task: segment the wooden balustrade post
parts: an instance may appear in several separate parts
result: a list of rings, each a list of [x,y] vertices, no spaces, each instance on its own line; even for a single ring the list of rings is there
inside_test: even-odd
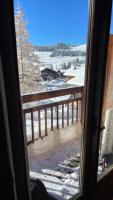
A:
[[[47,109],[45,109],[45,136],[47,136],[48,135],[47,130]]]
[[[40,110],[38,110],[38,124],[39,134],[39,138],[41,138],[41,121],[40,114]]]
[[[62,128],[64,128],[64,104],[62,104]]]
[[[76,102],[76,122],[78,122],[78,99]]]
[[[53,107],[51,107],[51,129],[53,132]]]
[[[57,110],[57,129],[59,129],[59,110],[58,105],[56,106]]]
[[[32,143],[34,143],[34,121],[33,112],[31,112],[31,124],[32,136]]]
[[[72,101],[72,125],[74,122],[74,103]]]
[[[69,126],[69,103],[67,103],[67,126]]]

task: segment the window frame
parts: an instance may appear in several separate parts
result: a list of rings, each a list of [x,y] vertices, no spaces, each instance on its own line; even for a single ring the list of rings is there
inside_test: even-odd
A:
[[[27,199],[25,200],[30,200],[30,188],[29,175],[28,166],[27,147],[27,143],[25,138],[24,131],[22,115],[21,101],[20,94],[19,82],[18,69],[17,59],[16,46],[15,30],[14,25],[14,17],[13,10],[14,12],[13,4],[13,0],[2,0],[0,3],[0,22],[2,29],[1,27],[0,36],[0,48],[1,62],[1,66],[3,74],[5,98],[6,102],[7,110],[6,116],[7,114],[9,129],[9,137],[11,142],[12,156],[12,160],[14,168],[14,176],[13,180],[15,184],[16,191],[16,195],[15,199],[20,200]]]
[[[99,146],[99,142],[101,123],[101,119],[105,78],[105,74],[107,55],[108,39],[109,35],[112,3],[112,0],[99,0],[89,0],[89,14],[88,37],[87,57],[86,82],[86,86],[84,92],[86,99],[84,103],[84,110],[83,131],[82,149],[83,155],[81,159],[82,166],[81,171],[81,194],[71,198],[80,200],[87,199],[91,199],[96,196],[98,200],[100,196],[104,199],[105,195],[102,188],[106,187],[106,183],[110,185],[107,191],[110,195],[112,191],[111,181],[113,183],[113,170],[109,171],[110,172],[97,183],[98,154]],[[13,160],[15,176],[15,180],[17,196],[17,200],[24,200],[22,199],[30,200],[30,188],[29,179],[28,164],[27,147],[26,140],[24,134],[22,119],[22,113],[20,91],[19,84],[18,67],[17,60],[16,45],[13,10],[14,12],[13,4],[13,0],[5,1],[7,0],[2,0],[1,3],[0,17],[0,21],[2,29],[0,33],[1,56],[2,66],[4,81],[6,100],[8,115],[10,134]],[[100,84],[98,86],[98,80]],[[16,131],[17,135],[14,135]]]
[[[101,1],[95,0],[91,0],[89,6],[89,21],[88,38],[87,61],[87,65],[88,67],[86,71],[86,86],[85,91],[86,99],[85,106],[84,128],[83,132],[85,144],[85,153],[84,158],[85,156],[84,167],[84,195],[86,192],[86,199],[92,199],[92,195],[94,199],[100,198],[105,199],[105,194],[102,188],[100,188],[104,186],[104,180],[109,180],[109,173],[112,175],[112,172],[110,172],[104,177],[97,182],[98,159],[99,153],[99,144],[101,131],[102,121],[101,122],[102,117],[102,113],[104,94],[104,90],[106,74],[106,67],[107,59],[108,45],[110,29],[111,16],[112,6],[112,0],[109,1],[105,0],[99,0]],[[110,186],[108,194],[110,194]],[[89,177],[89,182],[88,179],[88,175]],[[91,169],[90,171],[89,173],[89,169]],[[88,192],[89,194],[87,198]]]

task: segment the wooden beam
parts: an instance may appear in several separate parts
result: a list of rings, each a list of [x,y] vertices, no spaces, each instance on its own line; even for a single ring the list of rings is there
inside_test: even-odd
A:
[[[85,87],[82,86],[80,87],[76,87],[61,89],[52,91],[48,91],[39,93],[27,94],[22,95],[22,103],[27,103],[40,100],[48,99],[52,98],[57,97],[68,95],[74,94],[77,93],[81,93],[83,92],[83,88]]]

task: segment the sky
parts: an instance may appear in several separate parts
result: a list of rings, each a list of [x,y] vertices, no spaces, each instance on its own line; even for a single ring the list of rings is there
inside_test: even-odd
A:
[[[25,14],[24,18],[29,21],[26,27],[30,37],[27,39],[35,45],[50,45],[55,44],[61,42],[69,44],[85,44],[87,40],[88,18],[88,0],[21,0],[22,7]],[[17,1],[18,0],[14,0],[15,5]]]

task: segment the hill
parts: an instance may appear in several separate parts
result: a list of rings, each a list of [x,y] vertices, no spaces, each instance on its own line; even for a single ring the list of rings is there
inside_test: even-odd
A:
[[[41,65],[40,64],[41,70],[48,67],[49,68],[53,69],[57,71],[60,70],[64,70],[69,68],[73,66],[74,68],[79,67],[83,64],[85,64],[86,58],[86,45],[78,45],[80,46],[74,45],[68,45],[61,43],[51,46],[35,46],[35,54],[37,54],[39,56]]]

